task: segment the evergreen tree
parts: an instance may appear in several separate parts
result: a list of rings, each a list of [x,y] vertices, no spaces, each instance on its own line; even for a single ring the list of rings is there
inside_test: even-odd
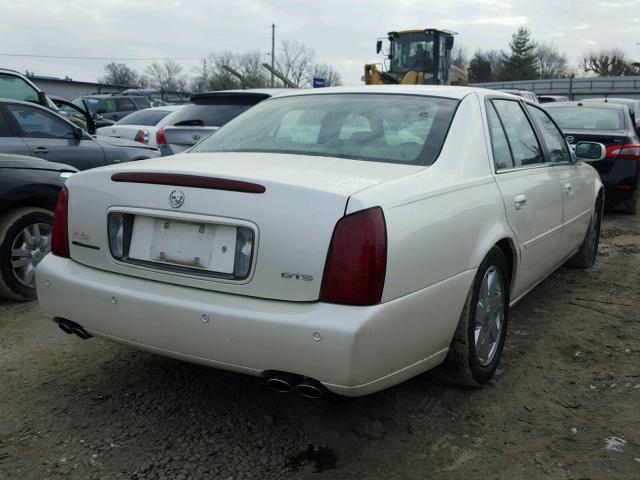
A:
[[[473,83],[489,82],[494,80],[494,77],[491,64],[485,53],[479,50],[474,53],[474,54],[469,63],[468,73],[469,81]]]
[[[536,51],[537,43],[531,39],[531,32],[525,27],[521,27],[512,35],[512,39],[509,45],[511,50],[510,54],[504,56],[504,67],[501,73],[501,80],[529,80],[538,78],[538,73]]]

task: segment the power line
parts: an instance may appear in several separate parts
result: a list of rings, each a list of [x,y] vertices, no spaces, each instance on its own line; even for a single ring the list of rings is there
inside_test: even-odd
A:
[[[64,56],[48,55],[26,54],[22,54],[0,53],[0,56],[15,57],[43,58],[60,59],[90,60],[102,60],[100,61],[108,60],[131,61],[146,61],[169,60],[200,60],[206,57],[167,57],[145,58],[108,57],[99,57],[77,56]]]

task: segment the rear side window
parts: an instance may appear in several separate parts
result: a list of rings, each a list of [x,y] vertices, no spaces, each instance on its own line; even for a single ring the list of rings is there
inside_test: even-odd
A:
[[[507,138],[499,118],[492,103],[489,103],[487,109],[490,133],[494,162],[496,171],[508,169],[514,167],[513,159],[511,155],[510,149]]]
[[[127,98],[120,98],[116,99],[116,109],[118,112],[129,111],[133,111],[137,110],[136,106],[131,99]]]
[[[140,109],[150,108],[151,104],[148,98],[146,97],[137,97],[136,96],[135,101]]]
[[[571,162],[571,157],[566,142],[561,132],[548,115],[540,109],[527,104],[527,109],[530,113],[541,134],[543,140],[546,145],[552,163]]]
[[[334,157],[348,159],[419,165],[430,165],[435,161],[440,152],[459,101],[455,99],[414,95],[359,93],[347,94],[316,94],[274,98],[256,106],[194,147],[190,152],[263,152]]]
[[[544,161],[540,146],[535,135],[534,131],[519,102],[510,100],[494,99],[492,102],[506,134],[507,139],[513,159],[513,165],[515,168],[540,164]]]
[[[12,75],[0,74],[0,98],[33,102],[37,102],[38,98],[38,94],[35,89],[21,78]]]
[[[188,105],[166,117],[160,124],[160,126],[207,126],[218,127],[225,124],[240,114],[252,107],[254,105],[227,103],[221,104],[192,104]]]
[[[4,113],[0,109],[0,137],[9,137],[13,136],[9,125]]]
[[[129,125],[152,126],[157,124],[171,112],[166,110],[138,110],[138,111],[128,114],[116,123],[118,125]]]

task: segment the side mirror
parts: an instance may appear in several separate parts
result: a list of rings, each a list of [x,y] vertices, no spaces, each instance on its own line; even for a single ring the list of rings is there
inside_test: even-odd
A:
[[[74,137],[79,140],[83,138],[84,136],[84,131],[82,128],[78,127],[74,127]]]
[[[382,40],[377,40],[376,47],[376,54],[379,54],[382,48]]]
[[[45,93],[41,91],[38,91],[37,93],[38,103],[43,106],[48,107],[49,105],[47,101],[47,98]]]
[[[578,142],[575,147],[575,154],[576,158],[587,161],[594,162],[599,161],[604,159],[606,155],[606,147],[602,143],[590,142]]]

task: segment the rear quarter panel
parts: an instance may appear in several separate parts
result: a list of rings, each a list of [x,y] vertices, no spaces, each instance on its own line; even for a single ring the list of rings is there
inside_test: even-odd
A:
[[[492,174],[481,106],[477,94],[470,94],[462,100],[451,126],[440,156],[433,165],[414,175],[378,185],[353,196],[348,203],[348,213],[379,204],[383,208],[388,236],[387,270],[383,301],[389,301],[420,290],[466,271],[476,269],[492,246],[504,238],[513,238],[513,233],[507,223],[503,200]],[[458,299],[461,311],[465,297]]]

